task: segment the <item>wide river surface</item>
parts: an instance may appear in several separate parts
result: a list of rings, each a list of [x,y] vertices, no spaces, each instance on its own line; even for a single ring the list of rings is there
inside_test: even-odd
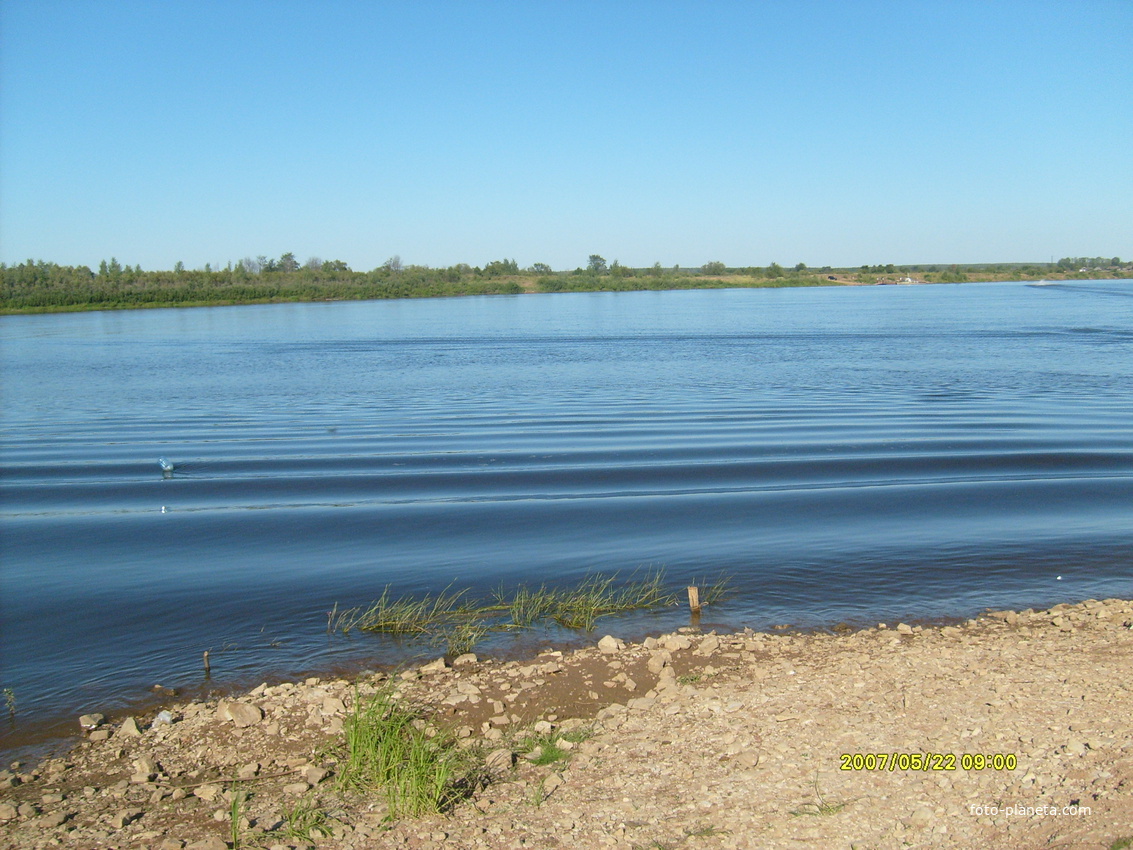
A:
[[[591,572],[662,568],[673,585],[729,574],[733,595],[705,613],[705,625],[814,627],[970,616],[985,609],[1133,595],[1133,281],[531,295],[2,317],[0,685],[14,701],[14,717],[0,704],[7,749],[75,727],[78,712],[124,710],[155,686],[201,689],[203,650],[212,650],[212,686],[404,660],[406,652],[433,652],[369,635],[327,635],[327,610],[369,602],[381,593],[575,582]],[[600,624],[597,632],[636,636],[688,624],[687,607]]]

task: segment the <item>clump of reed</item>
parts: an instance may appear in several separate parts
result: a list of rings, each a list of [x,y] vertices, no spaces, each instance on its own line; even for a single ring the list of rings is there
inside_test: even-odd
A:
[[[353,629],[399,636],[429,635],[452,622],[474,615],[476,609],[466,602],[467,590],[452,592],[447,588],[434,597],[427,593],[419,598],[406,595],[395,599],[391,597],[388,585],[380,597],[367,608],[355,608],[336,613],[335,628],[347,633]]]
[[[619,581],[620,574],[588,574],[578,585],[563,587],[531,586],[521,583],[510,591],[502,586],[493,592],[490,600],[478,602],[472,600],[468,590],[452,591],[451,586],[436,595],[393,597],[387,585],[380,597],[369,606],[329,612],[330,629],[348,633],[353,630],[398,636],[428,638],[435,644],[445,645],[449,654],[456,655],[469,651],[491,632],[531,628],[541,624],[553,623],[568,629],[592,631],[601,617],[663,608],[679,604],[679,594],[666,587],[663,570],[651,570],[638,577],[636,573],[626,581]],[[700,597],[703,605],[716,604],[727,593],[727,579],[721,578],[705,587]]]
[[[390,686],[370,698],[354,700],[354,710],[344,725],[345,754],[339,766],[338,782],[342,789],[364,793],[378,791],[385,795],[388,818],[411,817],[440,813],[467,796],[484,781],[483,768],[475,754],[458,746],[452,733],[446,729],[427,726],[416,713],[398,701]]]

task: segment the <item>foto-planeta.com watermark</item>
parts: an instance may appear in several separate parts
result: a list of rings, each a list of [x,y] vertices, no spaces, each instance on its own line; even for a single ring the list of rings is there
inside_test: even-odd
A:
[[[978,817],[982,816],[1029,817],[1058,817],[1062,816],[1075,817],[1088,816],[1092,813],[1090,806],[1072,805],[1063,806],[1047,805],[1028,806],[1019,804],[1004,806],[970,804],[968,813]]]

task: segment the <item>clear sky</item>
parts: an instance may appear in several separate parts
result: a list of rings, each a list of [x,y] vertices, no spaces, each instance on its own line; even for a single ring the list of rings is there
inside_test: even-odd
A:
[[[574,269],[595,252],[626,265],[758,265],[1044,261],[1065,256],[1133,256],[1133,1],[950,0],[725,2],[490,0],[376,2],[193,0],[4,0],[0,5],[0,261],[32,259],[93,266],[110,257],[149,269],[223,264],[253,255],[335,258],[369,270],[396,253],[404,262],[438,266],[506,258]]]

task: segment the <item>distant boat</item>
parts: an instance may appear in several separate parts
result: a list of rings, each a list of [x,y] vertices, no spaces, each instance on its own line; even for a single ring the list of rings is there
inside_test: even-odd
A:
[[[165,457],[160,457],[158,460],[158,464],[164,473],[170,473],[174,471],[174,463]]]

